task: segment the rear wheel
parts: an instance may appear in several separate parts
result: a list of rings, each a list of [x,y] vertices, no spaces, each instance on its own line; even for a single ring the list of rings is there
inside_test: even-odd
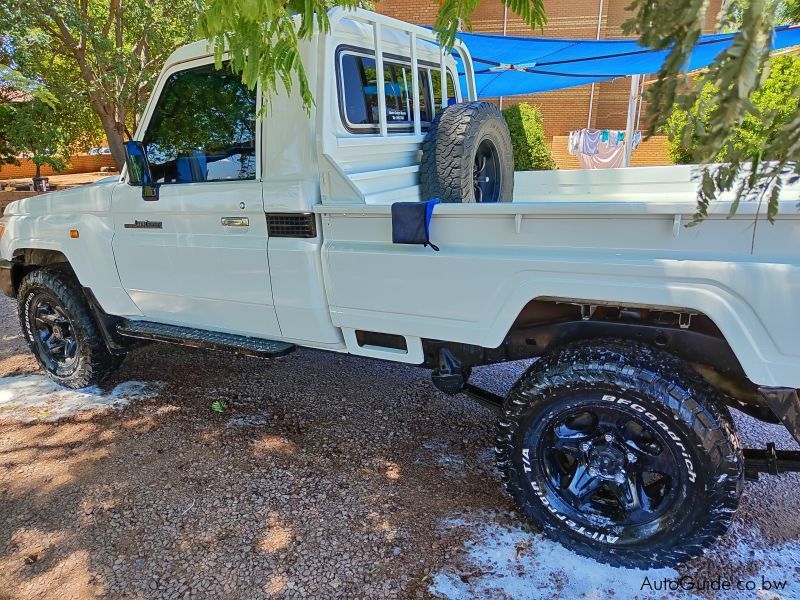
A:
[[[498,455],[507,489],[527,516],[540,523],[547,534],[578,553],[613,565],[648,568],[677,564],[699,554],[726,530],[738,504],[743,476],[743,458],[727,409],[718,402],[713,391],[701,378],[674,356],[638,343],[608,340],[578,343],[556,351],[534,364],[513,388],[505,402],[498,440]]]
[[[100,336],[84,295],[71,273],[63,268],[45,268],[28,273],[21,282],[18,294],[19,315],[23,332],[37,361],[50,378],[67,387],[80,388],[98,383],[119,366],[121,358],[110,354]]]

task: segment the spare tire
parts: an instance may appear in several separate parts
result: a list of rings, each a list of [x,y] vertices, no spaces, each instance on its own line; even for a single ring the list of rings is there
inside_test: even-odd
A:
[[[457,203],[466,202],[512,202],[514,178],[512,143],[506,122],[498,107],[490,102],[476,101],[455,104],[446,108],[437,115],[430,127],[422,146],[422,156],[420,170],[420,183],[423,200],[439,198],[441,202]]]

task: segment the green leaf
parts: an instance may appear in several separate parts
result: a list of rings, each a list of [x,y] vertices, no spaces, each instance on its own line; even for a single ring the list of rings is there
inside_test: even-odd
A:
[[[723,20],[739,31],[731,46],[719,55],[712,65],[682,90],[668,84],[680,76],[679,65],[667,60],[649,94],[651,122],[663,129],[670,139],[670,155],[675,162],[728,163],[709,179],[703,178],[698,194],[698,207],[694,223],[699,223],[707,215],[708,203],[722,191],[736,189],[729,216],[734,216],[743,201],[768,201],[768,218],[774,219],[780,206],[778,196],[788,165],[796,164],[800,156],[798,101],[800,97],[800,57],[780,56],[769,59],[772,29],[776,24],[774,4],[764,0],[748,0],[742,3],[732,2],[727,5],[727,15]],[[643,29],[643,37],[653,48],[673,44],[678,48],[685,33],[675,19],[666,23],[652,22],[648,28],[643,19],[650,19],[656,9],[643,4],[637,6],[636,26]],[[692,0],[658,0],[656,5],[669,5],[680,14],[691,16]],[[705,17],[697,12],[695,20]]]

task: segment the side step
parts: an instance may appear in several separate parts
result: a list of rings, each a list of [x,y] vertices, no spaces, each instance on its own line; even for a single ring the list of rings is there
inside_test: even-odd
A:
[[[745,462],[745,479],[757,481],[759,478],[759,473],[774,475],[791,472],[800,472],[800,452],[796,451],[792,451],[776,450],[774,443],[768,442],[765,450],[757,449],[744,449],[743,451]]]
[[[263,358],[275,358],[288,354],[297,348],[294,344],[219,332],[170,325],[146,321],[128,321],[117,326],[117,331],[120,335],[133,338],[157,341],[192,347],[224,351]]]

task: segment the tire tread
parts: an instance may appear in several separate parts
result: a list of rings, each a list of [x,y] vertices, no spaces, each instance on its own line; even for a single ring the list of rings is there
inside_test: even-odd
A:
[[[34,270],[26,275],[21,282],[18,293],[19,316],[24,336],[41,367],[53,379],[62,385],[72,388],[83,388],[99,383],[119,366],[123,358],[110,354],[101,336],[82,289],[72,271],[66,266],[52,266]],[[48,289],[62,302],[65,309],[73,320],[73,324],[80,338],[79,349],[85,356],[75,373],[65,378],[59,377],[49,372],[38,355],[34,341],[29,338],[25,318],[25,299],[29,291],[38,287]]]
[[[513,456],[516,433],[526,409],[545,400],[553,389],[577,379],[586,384],[611,384],[645,393],[652,398],[661,398],[676,420],[681,420],[693,431],[700,442],[698,449],[711,461],[711,473],[706,474],[709,485],[707,492],[708,506],[713,509],[689,537],[666,550],[633,553],[622,549],[581,540],[571,535],[565,530],[543,521],[543,529],[548,536],[578,553],[610,565],[634,568],[648,568],[676,565],[697,556],[726,531],[736,510],[743,485],[743,456],[728,408],[720,401],[715,390],[698,374],[677,357],[647,345],[626,340],[609,339],[576,342],[554,351],[535,362],[510,390],[501,411],[495,449],[498,467],[506,490],[526,516],[535,520],[537,512],[528,493],[518,485],[519,479]]]

